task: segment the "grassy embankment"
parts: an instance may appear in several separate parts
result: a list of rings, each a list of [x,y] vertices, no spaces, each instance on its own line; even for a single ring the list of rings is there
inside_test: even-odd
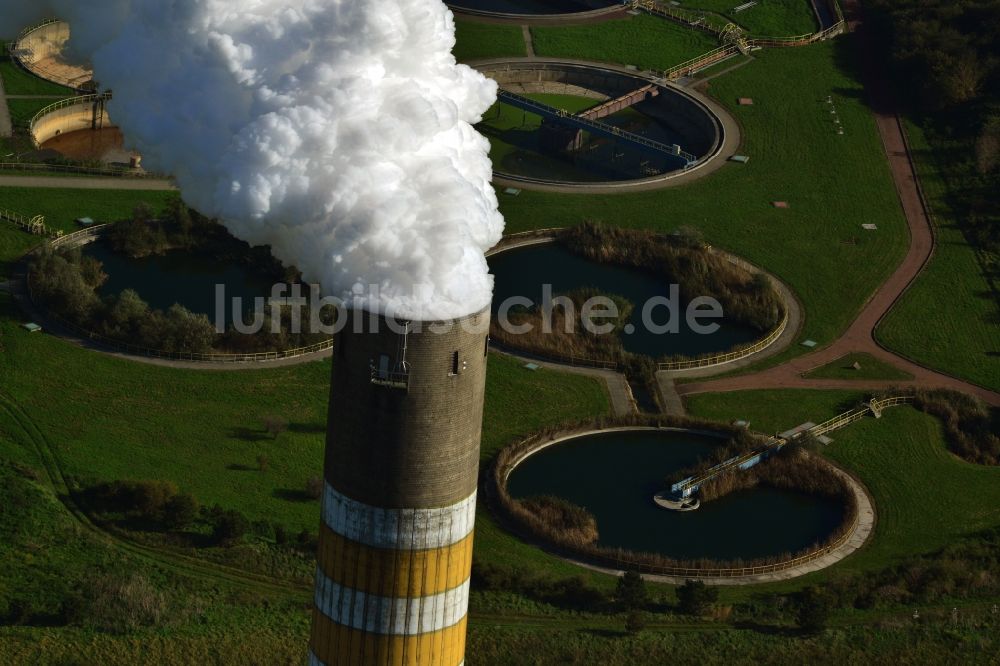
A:
[[[877,329],[876,336],[882,344],[918,362],[996,390],[1000,390],[1000,297],[991,285],[973,247],[958,225],[959,221],[948,203],[949,198],[959,196],[951,192],[947,177],[947,153],[930,144],[920,129],[910,123],[907,128],[922,186],[933,212],[938,244],[928,266]]]
[[[588,24],[554,27],[532,27],[531,32],[535,51],[538,56],[587,60],[636,66],[641,69],[665,70],[717,47],[717,40],[711,35],[686,28],[674,23],[644,14],[627,18]]]
[[[522,57],[526,55],[526,47],[520,26],[483,23],[470,20],[456,20],[456,46],[453,52],[459,62],[467,62],[489,57]]]
[[[750,8],[738,13],[732,12],[733,8],[742,3],[729,0],[688,0],[681,5],[684,9],[695,10],[704,10],[717,13],[732,22],[744,28],[750,35],[772,37],[797,36],[814,32],[818,29],[819,25],[812,7],[810,0],[765,0]]]
[[[981,529],[1000,525],[1000,468],[971,465],[950,453],[943,442],[941,425],[937,420],[906,406],[886,410],[881,419],[867,419],[830,435],[834,440],[823,453],[858,476],[871,491],[879,517],[874,540],[863,550],[829,570],[833,573],[861,571],[891,565],[908,555],[931,552]],[[747,418],[755,430],[768,433],[785,430],[807,421],[820,422],[849,408],[863,398],[863,394],[843,391],[755,391],[691,396],[686,400],[690,411],[699,417],[720,419]],[[827,573],[806,577],[817,581]]]

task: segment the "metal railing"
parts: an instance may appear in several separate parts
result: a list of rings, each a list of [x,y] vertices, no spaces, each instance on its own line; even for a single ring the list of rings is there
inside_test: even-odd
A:
[[[32,171],[58,173],[69,173],[81,175],[110,176],[117,177],[163,179],[167,179],[167,176],[140,170],[133,170],[129,168],[96,167],[28,162],[0,162],[0,170],[15,171]]]
[[[10,210],[4,209],[0,209],[0,218],[10,222],[22,230],[34,235],[41,235],[45,236],[54,235],[59,232],[51,232],[45,224],[45,217],[41,215],[37,215],[30,218]]]
[[[741,52],[736,45],[730,44],[726,44],[682,63],[668,70],[662,71],[662,78],[669,80],[674,80],[683,77],[727,59],[736,55]]]
[[[618,139],[644,147],[656,152],[679,158],[688,164],[697,161],[697,157],[685,151],[677,144],[666,144],[620,128],[559,109],[518,94],[500,88],[498,92],[498,101],[538,114],[543,117],[555,118],[559,121],[584,130]]]
[[[104,93],[83,95],[66,98],[44,107],[35,114],[30,121],[28,126],[29,132],[34,142],[36,125],[44,117],[62,109],[74,106],[90,106],[110,100],[113,95],[109,92]]]
[[[658,370],[673,371],[709,367],[737,361],[764,350],[772,344],[784,333],[789,321],[789,314],[786,306],[783,317],[775,328],[766,337],[751,345],[725,353],[708,356],[701,358],[664,362],[658,363]]]
[[[628,569],[646,574],[690,578],[732,578],[757,575],[787,570],[819,559],[839,549],[852,538],[860,522],[860,515],[855,515],[848,529],[833,542],[814,551],[791,559],[770,564],[742,567],[689,567],[652,565],[633,558],[590,555],[585,558],[594,564],[612,567],[618,570]]]
[[[61,19],[55,18],[48,18],[36,24],[28,26],[27,28],[23,29],[16,39],[8,44],[8,49],[12,54],[20,43],[32,33],[42,28],[52,24],[62,22]]]
[[[882,410],[889,407],[913,403],[914,399],[912,395],[904,394],[888,397],[880,400],[872,399],[868,405],[850,410],[792,436],[791,441],[807,435],[818,436],[845,427],[862,419],[871,414],[879,417]],[[710,479],[740,466],[758,456],[766,456],[773,451],[786,445],[790,440],[773,436],[762,446],[713,466],[695,476],[679,481],[671,486],[671,492],[684,494],[689,493]]]

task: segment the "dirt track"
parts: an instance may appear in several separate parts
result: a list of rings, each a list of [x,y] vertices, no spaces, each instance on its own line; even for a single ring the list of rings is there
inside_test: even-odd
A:
[[[720,392],[755,389],[796,388],[853,388],[865,390],[883,388],[890,385],[929,388],[949,388],[976,395],[992,406],[1000,406],[1000,394],[916,364],[880,346],[874,338],[875,328],[916,278],[931,257],[934,247],[934,233],[923,202],[901,124],[888,93],[884,71],[870,65],[865,73],[865,84],[902,208],[906,218],[911,239],[908,251],[904,259],[887,281],[883,283],[845,333],[828,347],[758,373],[737,377],[681,384],[677,387],[681,396],[707,392]],[[803,373],[830,363],[847,354],[856,352],[867,353],[913,375],[914,380],[890,382],[842,380],[812,380],[802,377]],[[865,63],[877,62],[874,58],[865,56]],[[856,3],[847,3],[850,9],[856,10]],[[861,25],[852,20],[856,30]]]

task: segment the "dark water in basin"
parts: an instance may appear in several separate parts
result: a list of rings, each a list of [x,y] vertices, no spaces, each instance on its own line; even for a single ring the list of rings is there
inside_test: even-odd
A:
[[[98,240],[83,247],[84,253],[101,261],[108,278],[99,291],[102,296],[116,294],[130,287],[153,308],[165,310],[177,302],[196,314],[205,314],[214,324],[216,315],[216,284],[225,284],[227,325],[232,321],[232,297],[242,297],[242,312],[251,312],[255,297],[270,298],[272,282],[241,266],[181,250],[171,250],[162,255],[139,258],[131,258],[115,252],[105,240]]]
[[[720,560],[747,559],[777,555],[805,548],[829,535],[843,521],[843,507],[836,502],[796,492],[766,488],[739,492],[709,503],[692,512],[673,512],[656,506],[651,497],[666,488],[665,477],[695,462],[723,440],[685,432],[632,431],[585,436],[561,443],[532,455],[515,469],[509,478],[509,494],[519,499],[535,495],[555,495],[588,509],[597,521],[601,545],[655,553],[679,559],[707,558]]]
[[[522,14],[555,14],[587,11],[619,4],[621,3],[608,0],[483,0],[446,0],[448,4],[456,7],[503,13]]]
[[[503,252],[488,259],[490,268],[495,277],[494,316],[504,299],[514,296],[525,296],[537,304],[542,301],[542,284],[551,283],[553,295],[571,292],[581,288],[594,287],[603,293],[623,296],[635,305],[628,321],[635,327],[633,334],[621,334],[623,346],[628,351],[657,358],[668,355],[694,356],[725,351],[737,345],[751,343],[763,335],[749,326],[722,319],[701,319],[701,323],[720,323],[720,328],[713,334],[700,334],[687,326],[684,315],[688,302],[680,300],[680,325],[677,333],[660,333],[652,331],[642,324],[642,305],[655,296],[669,296],[669,285],[665,280],[631,268],[594,262],[571,252],[556,242]],[[665,324],[670,316],[664,307],[657,307],[653,312],[654,323]]]

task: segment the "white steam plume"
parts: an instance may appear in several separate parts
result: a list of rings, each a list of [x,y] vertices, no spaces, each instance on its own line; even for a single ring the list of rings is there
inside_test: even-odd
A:
[[[329,295],[347,296],[355,284],[378,284],[381,294],[366,307],[421,319],[461,317],[489,305],[493,285],[482,253],[498,241],[504,225],[492,186],[487,141],[471,127],[495,99],[496,84],[453,60],[454,18],[440,0],[0,0],[0,34],[13,35],[31,23],[53,15],[71,23],[70,55],[90,61],[103,88],[114,90],[110,116],[150,167],[174,175],[186,201],[202,213],[219,218],[237,236],[253,244],[270,244],[277,258],[300,267],[308,280],[320,282]]]

